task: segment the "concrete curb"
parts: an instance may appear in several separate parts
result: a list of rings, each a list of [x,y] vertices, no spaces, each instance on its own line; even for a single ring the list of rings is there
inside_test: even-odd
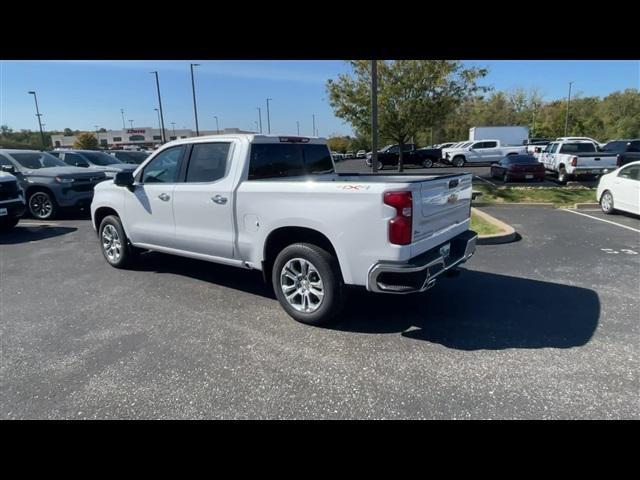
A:
[[[599,209],[600,207],[599,203],[577,203],[574,205],[574,209],[578,210],[585,209]]]
[[[473,202],[472,205],[474,207],[527,207],[550,208],[554,208],[554,203],[529,203],[507,202],[496,203],[488,202]]]
[[[501,229],[503,232],[495,234],[478,236],[477,243],[479,245],[487,245],[507,243],[514,241],[516,238],[517,234],[514,228],[498,219],[476,208],[472,207],[472,212],[487,222]]]

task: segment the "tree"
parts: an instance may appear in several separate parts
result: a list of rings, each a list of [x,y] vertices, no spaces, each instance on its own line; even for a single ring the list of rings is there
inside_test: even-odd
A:
[[[66,136],[73,136],[74,134],[74,132],[69,128],[65,128],[63,132],[63,135]]]
[[[400,144],[398,170],[403,171],[402,146],[413,136],[423,129],[437,125],[440,120],[464,100],[475,93],[487,89],[477,85],[476,81],[487,74],[486,69],[470,68],[463,68],[460,61],[432,60],[378,61],[378,122],[381,139]],[[351,75],[341,73],[337,80],[328,80],[327,87],[329,102],[336,115],[350,123],[355,131],[371,136],[370,122],[371,118],[370,91],[371,80],[370,61],[358,60],[349,62],[353,71]]]
[[[74,143],[74,148],[96,150],[98,147],[98,141],[96,137],[93,133],[89,133],[85,132],[78,135],[77,139]]]
[[[349,149],[351,140],[349,136],[333,136],[328,138],[327,142],[330,149],[332,151],[344,153]]]

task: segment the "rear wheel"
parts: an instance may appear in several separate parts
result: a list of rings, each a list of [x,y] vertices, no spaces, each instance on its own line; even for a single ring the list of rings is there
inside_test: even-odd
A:
[[[454,167],[459,167],[457,168],[464,166],[465,162],[465,161],[464,157],[460,156],[456,156],[458,157],[453,158],[452,163]]]
[[[600,204],[602,211],[606,214],[612,214],[614,211],[614,201],[611,192],[607,190],[602,195],[600,199]]]
[[[384,168],[383,162],[379,161],[377,163],[377,170],[383,170]]]
[[[340,311],[344,302],[344,288],[337,260],[325,250],[315,245],[307,243],[297,243],[284,248],[277,256],[272,269],[272,284],[277,297],[284,310],[297,321],[307,324],[316,325],[328,324]]]
[[[422,166],[425,168],[429,168],[433,167],[433,160],[430,158],[428,158],[423,161]]]
[[[48,220],[54,218],[58,211],[58,207],[52,195],[48,192],[42,190],[31,193],[28,199],[28,208],[30,213],[34,218],[42,220]]]
[[[506,183],[510,180],[510,178],[507,171],[505,171],[503,175],[502,180],[505,184]]]
[[[559,170],[558,175],[558,183],[562,185],[566,184],[569,178],[569,176],[566,171],[567,170],[563,167],[562,166]]]

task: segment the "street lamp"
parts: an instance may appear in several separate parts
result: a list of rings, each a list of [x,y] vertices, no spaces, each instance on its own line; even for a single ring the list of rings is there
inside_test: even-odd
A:
[[[259,116],[259,132],[262,133],[263,131],[262,126],[261,111],[260,107],[257,107],[258,112]]]
[[[198,118],[197,113],[196,99],[195,90],[194,76],[193,71],[193,67],[200,66],[200,64],[195,64],[191,63],[190,66],[191,73],[192,89],[193,98],[194,110],[195,121],[196,131],[196,136],[199,136]]]
[[[269,105],[269,101],[273,100],[271,98],[267,98],[266,100],[267,112],[268,134],[269,133],[270,135],[270,120]]]
[[[175,122],[171,122],[173,129],[173,136],[175,140],[176,137],[175,126]]]
[[[297,127],[297,134],[299,137],[300,133],[299,121],[296,121]]]
[[[259,130],[258,123],[258,121],[254,121],[254,122],[256,126],[256,132],[260,131]]]
[[[97,143],[98,141],[98,147],[100,144],[99,131],[99,127],[98,125],[94,125],[96,133]]]
[[[130,123],[130,128],[133,129],[133,121],[135,121],[130,119],[129,121]]]
[[[219,128],[218,117],[214,115],[214,117],[216,120],[216,126],[217,132],[219,135],[220,131]]]
[[[158,118],[159,126],[159,130],[161,130],[161,125],[159,109],[158,108],[154,108],[155,112],[156,111]]]
[[[315,118],[315,114],[312,115],[313,123],[312,136],[316,136],[316,129]]]
[[[566,115],[565,124],[565,131],[564,135],[567,136],[568,128],[569,112],[569,108],[571,95],[571,91],[572,83],[574,83],[574,81],[570,81],[569,84],[569,89],[567,103]]]
[[[164,124],[164,119],[162,107],[160,91],[158,73],[157,71],[154,71],[149,73],[154,74],[155,74],[156,83],[160,114],[161,121],[162,139],[163,143],[166,143],[166,138]]]
[[[122,116],[123,126],[123,130],[126,129],[124,114],[124,109],[121,108],[120,111]]]
[[[39,127],[40,130],[43,149],[46,149],[45,140],[42,124],[41,119],[42,114],[40,114],[37,100],[37,96],[35,91],[29,91],[28,93],[33,95],[34,97],[36,109],[36,115],[38,119]]]

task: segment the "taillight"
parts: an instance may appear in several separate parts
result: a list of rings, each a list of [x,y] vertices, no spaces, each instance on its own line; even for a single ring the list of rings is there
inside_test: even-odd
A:
[[[411,243],[412,233],[412,192],[401,191],[399,192],[386,192],[384,195],[384,203],[396,209],[396,216],[389,221],[389,239],[390,243],[400,245],[406,245]]]
[[[571,166],[576,167],[577,165],[578,157],[575,156],[571,158]]]

